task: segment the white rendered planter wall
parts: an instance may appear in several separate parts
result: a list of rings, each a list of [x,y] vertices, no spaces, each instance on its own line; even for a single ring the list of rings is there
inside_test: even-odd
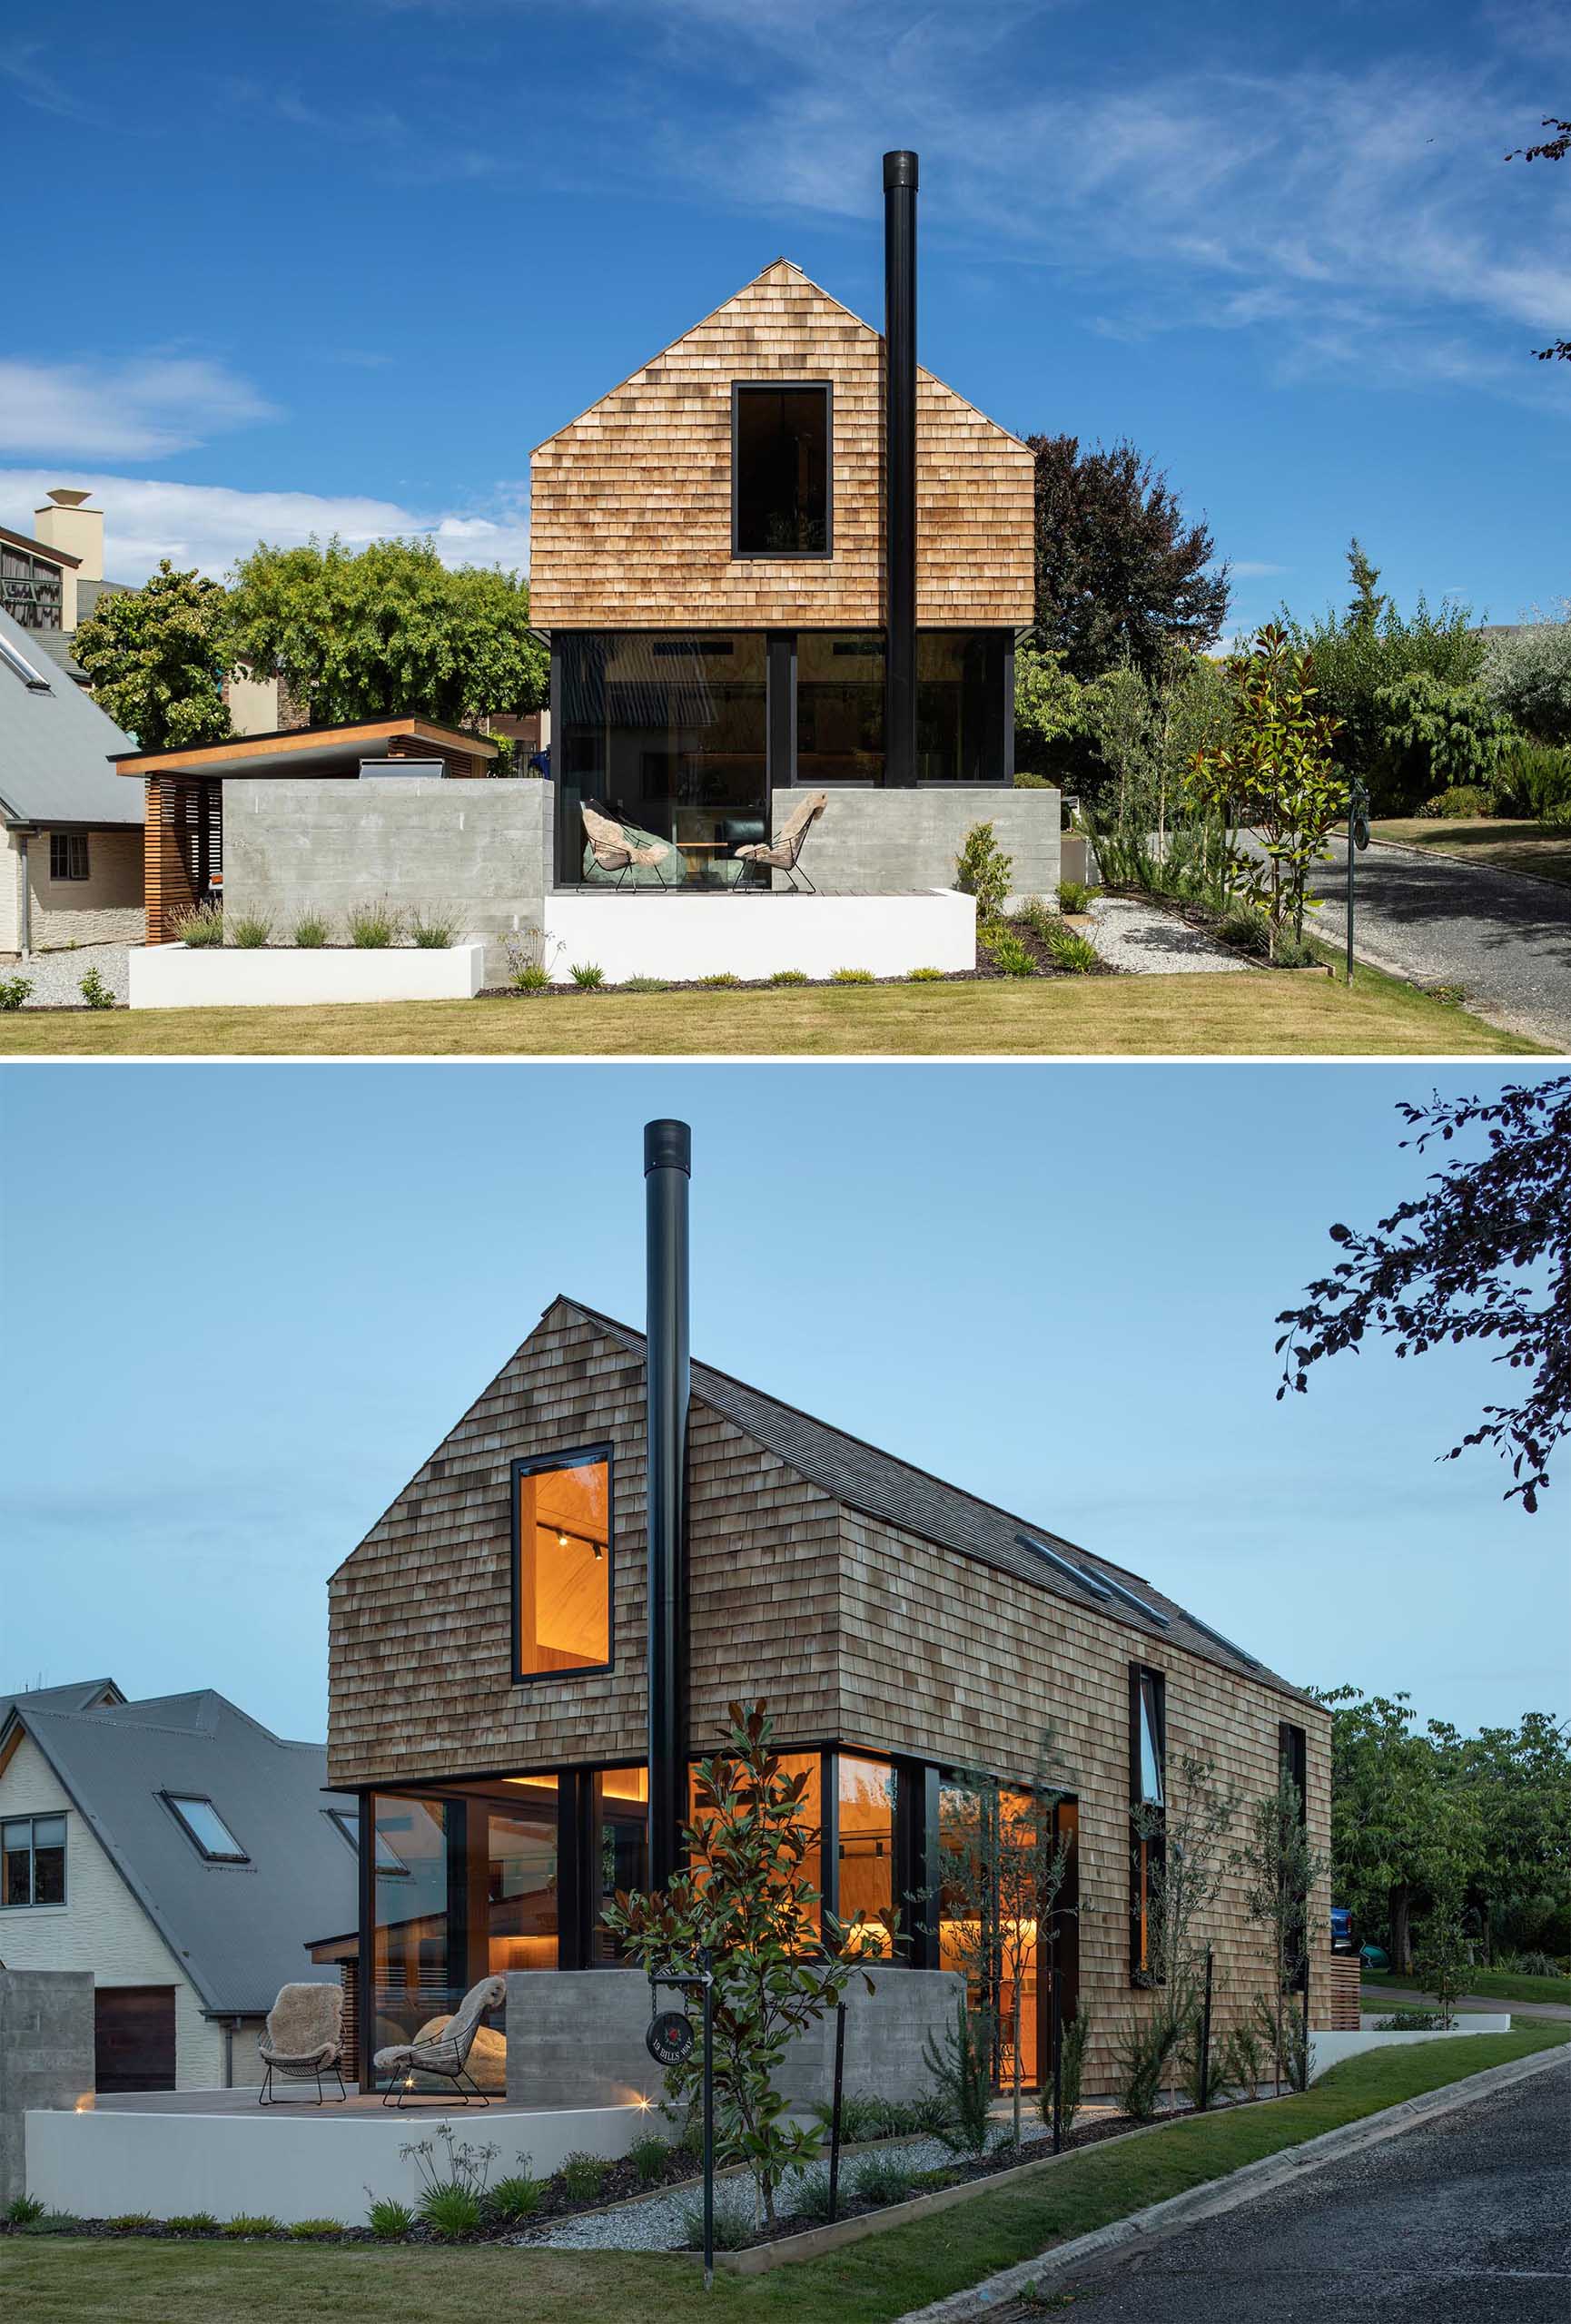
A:
[[[306,1005],[472,998],[482,987],[484,945],[466,942],[441,949],[398,948],[382,949],[195,948],[177,944],[133,949],[129,957],[129,1005],[133,1009]]]
[[[628,890],[611,894],[553,893],[545,899],[546,959],[553,982],[568,983],[573,964],[597,964],[610,985],[641,975],[683,983],[724,971],[752,981],[788,969],[825,980],[841,968],[864,969],[879,977],[901,976],[918,967],[967,971],[975,966],[975,905],[973,897],[945,889],[910,894],[843,896],[779,893],[693,893]]]
[[[29,2111],[25,2119],[26,2188],[53,2210],[92,2218],[145,2211],[159,2219],[206,2210],[221,2220],[243,2214],[272,2216],[284,2223],[326,2216],[353,2226],[365,2223],[368,2188],[413,2205],[420,2189],[416,2165],[400,2158],[399,2147],[434,2135],[437,2122],[450,2122],[456,2137],[498,2145],[492,2179],[527,2169],[547,2176],[574,2150],[618,2158],[650,2124],[649,2112],[637,2105],[532,2112],[491,2109],[452,2112],[429,2103],[405,2111],[357,2112],[331,2106],[288,2117],[254,2108],[242,2114]]]
[[[1443,2039],[1506,2033],[1511,2030],[1510,2014],[1468,2013],[1456,2016],[1450,2029],[1405,2032],[1377,2030],[1373,2027],[1310,2033],[1310,2077],[1311,2081],[1348,2057],[1385,2046],[1401,2046]]]

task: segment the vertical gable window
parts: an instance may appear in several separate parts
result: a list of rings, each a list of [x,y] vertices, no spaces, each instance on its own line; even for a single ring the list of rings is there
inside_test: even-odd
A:
[[[831,389],[828,383],[736,383],[733,388],[733,555],[739,556],[817,556],[829,555],[831,544]]]
[[[513,1560],[516,1680],[609,1667],[612,1567],[610,1447],[603,1446],[543,1459],[513,1463]]]
[[[1165,1680],[1161,1673],[1132,1664],[1130,1669],[1130,1756],[1131,1840],[1131,1975],[1139,1982],[1156,1976],[1153,1885],[1162,1861],[1165,1813]]]
[[[12,1818],[0,1825],[0,1906],[64,1905],[65,1899],[65,1820],[63,1814],[45,1817]]]

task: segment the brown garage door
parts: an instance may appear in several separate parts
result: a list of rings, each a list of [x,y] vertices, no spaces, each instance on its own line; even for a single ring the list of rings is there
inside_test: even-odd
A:
[[[97,1989],[95,1995],[95,2087],[100,2093],[172,2090],[175,2087],[175,1989],[167,1985]]]

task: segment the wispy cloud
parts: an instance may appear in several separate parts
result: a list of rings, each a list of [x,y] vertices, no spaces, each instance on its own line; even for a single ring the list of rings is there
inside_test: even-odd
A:
[[[13,41],[0,44],[0,76],[13,84],[24,103],[56,117],[89,123],[100,118],[39,61],[49,53],[43,43],[33,41]]]
[[[259,491],[73,470],[0,468],[0,522],[31,532],[34,510],[50,487],[64,484],[89,489],[105,515],[105,566],[112,578],[139,582],[164,557],[218,577],[261,540],[289,546],[337,534],[354,547],[385,537],[427,535],[445,563],[523,567],[527,565],[529,528],[525,488],[515,481],[498,484],[485,507],[420,509],[371,497],[323,495],[290,490]]]
[[[254,388],[217,361],[183,357],[150,356],[117,363],[90,364],[0,359],[0,453],[83,458],[155,459],[204,442],[212,435],[280,416]]]

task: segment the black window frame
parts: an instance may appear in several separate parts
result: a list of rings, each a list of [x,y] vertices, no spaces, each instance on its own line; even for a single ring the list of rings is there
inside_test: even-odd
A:
[[[158,1795],[179,1829],[204,1862],[236,1868],[250,1866],[253,1861],[211,1796],[186,1791],[175,1792],[163,1788]],[[234,1843],[235,1853],[214,1851],[209,1848],[181,1812],[185,1805],[208,1807]]]
[[[329,1807],[321,1811],[341,1835],[358,1858],[360,1851],[360,1819],[358,1812]],[[391,1844],[376,1835],[378,1848],[375,1875],[381,1877],[410,1876],[410,1866],[400,1859]],[[392,1860],[390,1864],[381,1862],[380,1852],[382,1847]]]
[[[509,1534],[510,1667],[512,1686],[569,1682],[613,1670],[616,1658],[616,1598],[615,1452],[613,1444],[608,1441],[513,1460],[509,1468]],[[586,1465],[603,1460],[608,1472],[606,1568],[608,1657],[601,1662],[578,1664],[565,1669],[527,1672],[520,1669],[519,1611],[519,1583],[522,1544],[519,1514],[519,1485],[523,1476],[547,1470]]]
[[[84,883],[91,879],[89,834],[51,831],[50,835],[50,877],[52,883]],[[80,869],[72,868],[79,861]]]
[[[1141,1908],[1150,1909],[1142,1890],[1141,1839],[1131,1825],[1134,1812],[1151,1806],[1144,1797],[1141,1773],[1141,1745],[1144,1687],[1150,1684],[1162,1797],[1160,1829],[1144,1840],[1146,1866],[1160,1868],[1163,1861],[1168,1778],[1168,1742],[1166,1708],[1166,1674],[1157,1668],[1132,1661],[1129,1664],[1129,1793],[1131,1824],[1130,1859],[1130,1982],[1136,1986],[1148,1989],[1162,1983],[1159,1971],[1143,1964],[1141,1957]]]
[[[44,1812],[0,1816],[0,1829],[25,1822],[29,1827],[28,1849],[28,1896],[25,1901],[8,1902],[0,1885],[0,1911],[63,1910],[68,1903],[67,1868],[68,1834],[66,1812],[61,1808]],[[59,1822],[63,1831],[59,1845],[61,1859],[61,1895],[58,1899],[42,1900],[37,1896],[36,1859],[39,1852],[35,1828],[39,1822]],[[0,1840],[0,1864],[7,1852]]]
[[[834,556],[834,382],[827,379],[734,379],[731,384],[730,447],[731,476],[731,556],[735,562],[825,562]],[[820,549],[743,549],[739,544],[739,421],[741,396],[751,390],[772,392],[821,392],[825,399],[825,546]]]

